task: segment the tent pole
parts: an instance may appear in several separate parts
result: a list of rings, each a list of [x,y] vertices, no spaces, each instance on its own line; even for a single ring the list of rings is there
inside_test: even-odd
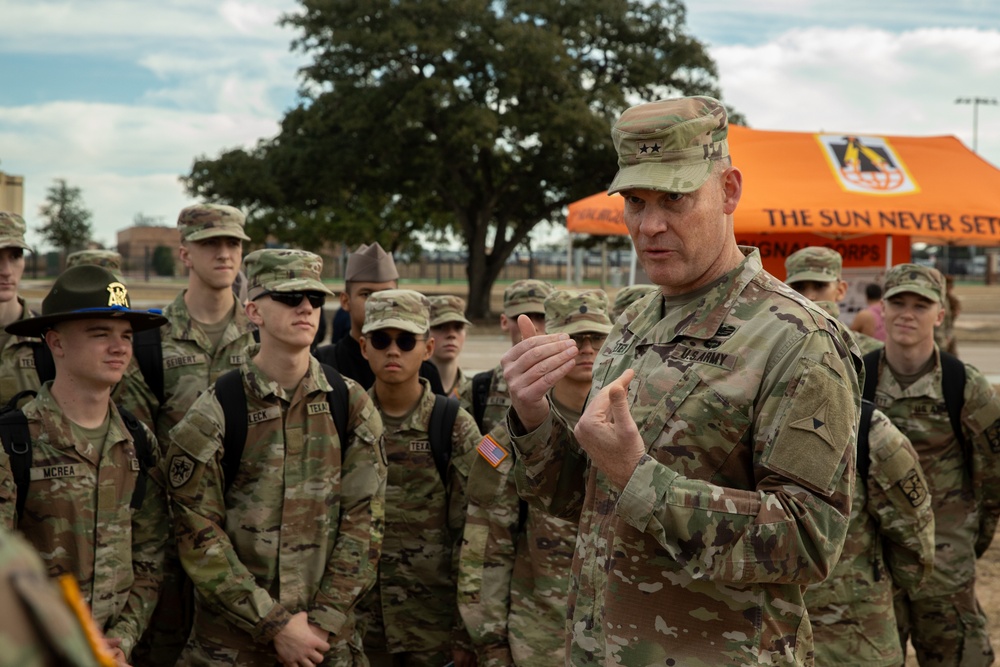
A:
[[[886,246],[886,273],[892,268],[893,262],[893,236],[891,235],[887,235]]]
[[[573,253],[572,232],[568,233],[566,269],[566,286],[571,287],[572,285],[571,272],[573,264],[572,260],[573,258]]]

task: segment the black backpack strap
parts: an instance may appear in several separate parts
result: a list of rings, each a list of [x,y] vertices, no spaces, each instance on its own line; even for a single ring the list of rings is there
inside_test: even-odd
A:
[[[3,447],[9,458],[12,474],[16,488],[16,515],[18,522],[23,514],[30,480],[30,471],[32,460],[32,446],[30,433],[27,420],[22,410],[15,408],[3,413],[0,417],[0,437]],[[13,398],[9,404],[16,406],[16,401],[20,394]]]
[[[866,488],[870,469],[870,454],[869,433],[875,405],[870,400],[862,399],[861,406],[861,413],[858,434],[856,452],[856,469],[857,477],[862,480]]]
[[[221,375],[215,383],[215,393],[223,412],[224,420],[223,455],[221,464],[224,483],[224,493],[228,492],[239,469],[247,436],[247,418],[246,395],[239,369],[233,369]]]
[[[161,405],[165,404],[163,360],[160,327],[156,327],[136,332],[133,338],[133,353],[147,386],[148,386]]]
[[[878,371],[880,358],[882,350],[878,349],[868,353],[863,358],[863,362],[865,370],[865,379],[862,394],[862,398],[868,401],[874,402],[878,381]]]
[[[452,438],[455,421],[459,410],[459,403],[457,399],[440,395],[435,395],[435,402],[429,425],[429,435],[430,445],[435,464],[445,489],[448,489],[447,469],[450,462],[452,451]]]
[[[963,432],[961,421],[961,413],[964,406],[964,394],[966,382],[966,370],[964,364],[956,357],[944,351],[940,351],[940,356],[942,371],[942,389],[947,410],[952,429],[967,459],[971,464],[971,452]]]
[[[333,387],[328,394],[328,402],[333,420],[340,442],[342,462],[349,444],[349,432],[348,428],[349,410],[349,402],[348,387],[341,374],[334,368],[325,364],[320,364],[328,382]]]
[[[138,419],[127,409],[119,405],[117,408],[122,419],[133,440],[139,466],[139,470],[135,488],[130,505],[132,509],[137,510],[141,508],[146,493],[149,471],[155,464],[152,453],[151,445],[144,429]]]
[[[51,352],[46,343],[43,341],[32,341],[32,345],[35,369],[38,376],[40,385],[55,378],[55,367]]]
[[[493,370],[478,373],[472,377],[472,396],[473,416],[481,433],[484,432],[483,423],[489,392],[493,379]]]

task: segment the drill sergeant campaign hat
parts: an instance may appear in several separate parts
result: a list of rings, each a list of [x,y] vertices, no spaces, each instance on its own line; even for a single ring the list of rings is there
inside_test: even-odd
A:
[[[26,230],[26,225],[24,219],[19,215],[10,212],[0,211],[0,248],[18,247],[24,249],[30,249],[24,238]]]
[[[659,291],[658,287],[654,285],[641,284],[643,285],[633,285],[622,288],[616,294],[611,311],[611,319],[616,320],[631,304],[649,294]]]
[[[699,96],[661,100],[634,106],[624,111],[612,128],[612,138],[618,154],[618,171],[608,191],[609,195],[624,190],[638,188],[680,193],[693,192],[702,186],[712,171],[713,163],[728,156],[728,118],[726,110],[719,101],[710,97]]]
[[[544,281],[532,279],[526,279],[514,282],[505,289],[503,302],[504,306],[504,315],[509,318],[514,318],[521,314],[545,314],[544,301],[555,289],[552,285]]]
[[[788,256],[785,261],[786,277],[786,284],[792,284],[798,282],[811,281],[828,283],[841,280],[842,271],[842,256],[836,251],[829,248],[817,246],[810,246],[799,250]]]
[[[362,334],[381,329],[395,328],[416,334],[424,334],[429,330],[430,306],[427,296],[412,290],[395,289],[375,292],[369,296],[365,306],[365,320],[362,330]]]
[[[78,265],[64,271],[55,281],[42,303],[42,313],[38,316],[13,322],[6,327],[7,332],[16,335],[42,337],[47,330],[63,321],[85,319],[123,319],[131,322],[134,332],[163,326],[167,321],[157,310],[136,310],[131,308],[127,288],[112,272],[103,267],[92,265]]]
[[[457,296],[451,295],[438,295],[428,297],[430,308],[430,326],[435,327],[452,322],[461,322],[468,326],[472,326],[472,324],[464,315],[466,304],[465,300]]]
[[[240,239],[244,241],[251,240],[244,230],[246,218],[242,211],[232,206],[216,204],[197,204],[185,208],[180,212],[177,223],[183,241],[199,241],[215,237],[227,237]]]
[[[371,282],[375,283],[395,281],[399,280],[399,274],[394,262],[392,255],[388,253],[377,242],[370,245],[362,245],[353,253],[349,255],[345,273],[345,282]]]
[[[945,280],[942,274],[936,269],[915,264],[901,264],[891,268],[886,274],[884,280],[884,292],[883,299],[888,299],[898,294],[908,292],[914,293],[941,304],[945,304]]]
[[[83,265],[92,265],[101,266],[107,269],[121,279],[122,263],[122,256],[115,251],[98,249],[91,249],[74,252],[67,256],[66,264],[66,268]]]
[[[332,297],[333,293],[322,281],[322,273],[323,261],[321,257],[311,252],[293,249],[262,249],[250,253],[244,260],[243,267],[247,281],[247,299],[253,300],[268,292],[318,292]]]
[[[608,313],[608,296],[602,289],[576,290],[556,290],[545,299],[544,304],[547,334],[561,333],[572,334],[588,332],[607,334],[613,329]]]

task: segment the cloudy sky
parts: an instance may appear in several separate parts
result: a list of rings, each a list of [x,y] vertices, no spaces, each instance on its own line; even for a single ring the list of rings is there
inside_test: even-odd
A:
[[[279,14],[296,9],[294,0],[160,0],[154,3],[119,0],[0,0],[0,170],[26,177],[25,212],[30,229],[42,224],[36,212],[54,178],[63,178],[82,189],[98,241],[114,246],[116,231],[129,225],[138,212],[172,224],[179,209],[190,203],[177,180],[189,170],[194,158],[275,135],[282,113],[294,103],[300,57],[287,48],[295,34],[274,24]],[[870,0],[691,0],[688,4],[689,31],[708,45],[718,65],[724,99],[744,113],[755,128],[904,135],[956,135],[970,147],[973,140],[973,106],[955,104],[956,98],[976,96],[1000,100],[1000,4],[992,0],[884,0],[876,4]],[[1000,106],[979,106],[978,147],[983,158],[1000,166]]]

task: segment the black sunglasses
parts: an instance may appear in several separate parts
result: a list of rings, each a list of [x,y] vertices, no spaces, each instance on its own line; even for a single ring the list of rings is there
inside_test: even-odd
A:
[[[594,350],[599,350],[607,338],[607,334],[597,333],[582,333],[569,335],[579,349],[589,340]]]
[[[293,308],[298,307],[301,303],[303,299],[307,299],[312,307],[317,309],[322,307],[325,303],[326,294],[317,292],[265,292],[253,299],[255,300],[267,295],[273,300],[286,306]]]
[[[402,332],[394,337],[382,330],[376,330],[366,335],[373,348],[380,351],[388,348],[394,340],[401,352],[408,352],[414,349],[418,341],[427,340],[424,338],[418,338],[415,334],[408,332]]]

